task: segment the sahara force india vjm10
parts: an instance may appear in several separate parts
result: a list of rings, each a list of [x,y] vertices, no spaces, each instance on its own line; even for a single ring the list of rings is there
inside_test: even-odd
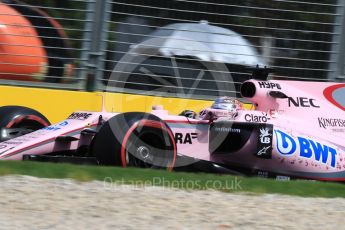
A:
[[[308,82],[273,80],[265,81],[257,71],[252,78],[241,85],[241,96],[255,105],[255,110],[244,110],[239,100],[225,97],[217,99],[211,107],[203,110],[197,115],[192,111],[185,111],[179,115],[171,115],[160,106],[155,106],[150,113],[134,112],[125,113],[93,112],[82,111],[72,113],[66,120],[23,135],[25,127],[13,127],[28,116],[19,116],[3,128],[1,138],[6,141],[0,142],[0,158],[4,160],[23,160],[21,159],[60,161],[92,161],[101,165],[126,166],[173,169],[183,168],[188,169],[199,169],[212,172],[219,171],[243,174],[254,174],[264,176],[275,176],[283,178],[301,178],[337,181],[345,181],[345,83]],[[15,135],[22,135],[11,139]],[[30,115],[32,119],[36,116]]]

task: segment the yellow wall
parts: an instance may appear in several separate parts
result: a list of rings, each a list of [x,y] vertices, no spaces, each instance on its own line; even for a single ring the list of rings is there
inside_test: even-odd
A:
[[[0,100],[0,106],[9,105],[17,105],[29,107],[37,110],[47,117],[52,123],[54,123],[64,119],[71,113],[78,110],[95,111],[100,111],[102,106],[102,93],[99,92],[89,92],[62,90],[24,87],[0,86],[1,95]],[[103,93],[105,95],[106,107],[107,111],[111,112],[142,111],[150,111],[153,105],[164,105],[164,108],[169,110],[173,114],[177,114],[186,108],[198,111],[212,103],[208,101],[173,98],[156,97],[150,96],[136,95],[116,93]]]
[[[37,110],[47,117],[50,121],[54,123],[67,117],[72,111],[77,110],[89,110],[93,111],[98,109],[101,105],[101,100],[97,100],[95,93],[82,92],[61,90],[57,90],[37,88],[21,87],[4,86],[0,86],[1,97],[0,98],[0,106],[9,105],[17,105],[29,107]]]
[[[22,87],[4,86],[0,86],[1,97],[0,98],[0,106],[9,105],[17,105],[29,107],[39,111],[49,119],[51,123],[55,123],[66,118],[71,113],[78,110],[95,111],[100,111],[102,106],[102,94],[105,95],[106,108],[108,112],[150,111],[153,105],[163,105],[165,109],[169,110],[171,114],[177,114],[186,109],[189,109],[198,112],[202,109],[211,105],[211,101],[196,100],[176,98],[169,98],[154,96],[148,96],[117,93],[111,93],[89,92],[50,89]]]

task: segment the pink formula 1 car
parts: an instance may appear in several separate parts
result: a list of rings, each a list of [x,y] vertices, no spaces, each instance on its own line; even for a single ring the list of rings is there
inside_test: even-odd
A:
[[[243,83],[241,87],[242,96],[253,103],[255,110],[244,110],[238,100],[230,98],[221,98],[215,101],[211,108],[206,108],[197,115],[189,110],[178,116],[170,114],[160,106],[154,107],[151,113],[134,112],[124,113],[92,112],[74,112],[64,121],[21,136],[6,140],[0,143],[0,158],[4,160],[20,160],[24,159],[45,161],[92,162],[103,165],[126,166],[174,169],[178,168],[216,172],[224,172],[244,174],[254,174],[267,177],[290,178],[305,178],[321,180],[345,181],[345,83],[333,83],[261,80],[264,71],[256,70],[252,79]],[[13,128],[7,127],[1,131],[10,135]]]

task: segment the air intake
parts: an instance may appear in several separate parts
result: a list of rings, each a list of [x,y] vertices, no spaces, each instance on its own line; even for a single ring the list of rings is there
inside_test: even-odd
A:
[[[240,90],[242,97],[248,98],[252,98],[255,95],[256,91],[256,87],[254,83],[250,82],[246,82],[244,83],[243,83]]]

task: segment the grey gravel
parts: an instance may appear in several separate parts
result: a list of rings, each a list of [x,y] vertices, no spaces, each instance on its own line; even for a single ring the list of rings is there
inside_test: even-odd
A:
[[[339,198],[328,199],[324,198],[307,198],[278,195],[264,195],[232,194],[209,190],[205,191],[189,191],[150,186],[116,185],[100,182],[77,182],[72,180],[44,179],[26,176],[5,176],[0,178],[0,229],[131,229],[250,229],[316,229],[345,229],[344,219],[345,213],[345,199]]]

